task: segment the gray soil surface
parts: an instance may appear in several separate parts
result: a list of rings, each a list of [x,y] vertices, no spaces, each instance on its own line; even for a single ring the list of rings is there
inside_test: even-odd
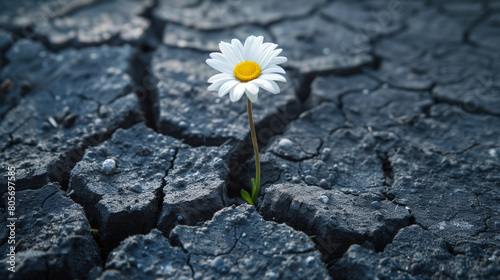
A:
[[[22,0],[0,2],[0,279],[362,279],[500,279],[500,51],[500,1],[320,0],[222,0]],[[261,91],[253,110],[261,156],[262,184],[257,206],[250,206],[239,196],[242,188],[249,190],[255,169],[245,101],[234,102],[207,90],[207,80],[217,72],[204,63],[220,42],[251,35],[263,35],[266,41],[277,43],[289,61],[283,65],[287,73],[278,96]]]

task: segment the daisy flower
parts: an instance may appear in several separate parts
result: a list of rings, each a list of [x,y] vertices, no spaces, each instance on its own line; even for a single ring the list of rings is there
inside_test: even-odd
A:
[[[233,103],[237,101],[245,94],[251,102],[257,102],[259,90],[261,88],[271,93],[276,94],[280,92],[280,88],[275,81],[286,82],[286,79],[280,74],[285,74],[284,69],[278,65],[286,62],[287,58],[279,55],[283,49],[276,49],[277,44],[269,43],[263,43],[263,36],[252,36],[247,37],[243,45],[238,39],[233,39],[231,43],[223,42],[219,43],[220,52],[215,52],[210,54],[211,58],[206,60],[207,64],[216,70],[222,72],[211,77],[208,82],[212,84],[208,87],[208,91],[217,91],[219,96],[222,97],[229,93],[230,99]]]
[[[230,44],[226,42],[219,42],[221,53],[216,52],[210,54],[211,59],[207,59],[206,63],[216,70],[222,72],[211,77],[208,82],[212,84],[208,87],[208,91],[217,91],[219,96],[222,97],[229,93],[230,99],[233,102],[240,100],[244,93],[247,97],[247,106],[249,123],[252,142],[254,150],[256,170],[256,178],[251,178],[251,194],[242,188],[241,192],[242,198],[250,204],[257,205],[257,201],[259,193],[261,173],[258,145],[252,111],[252,102],[257,102],[259,90],[261,88],[275,94],[279,93],[280,89],[275,81],[286,82],[286,79],[280,74],[285,74],[284,69],[278,65],[287,61],[287,57],[277,56],[281,53],[282,49],[276,49],[277,45],[272,43],[263,43],[263,36],[256,37],[252,35],[246,39],[244,45],[237,39],[233,39]]]

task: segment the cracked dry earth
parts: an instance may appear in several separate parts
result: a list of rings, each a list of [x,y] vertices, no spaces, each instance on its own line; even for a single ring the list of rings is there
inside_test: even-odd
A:
[[[1,1],[0,6],[0,196],[0,279],[500,279],[500,52],[500,1],[436,1],[382,0],[366,1],[178,0],[48,0]],[[244,101],[235,103],[206,90],[208,78],[216,72],[204,63],[210,52],[218,50],[218,41],[264,34],[265,40],[278,43],[286,57],[287,81],[279,95],[263,94],[253,108],[262,159],[262,186],[258,207],[248,206],[239,196],[240,188],[248,188],[255,168]],[[10,230],[7,218],[15,217],[15,273],[8,271]],[[15,214],[9,215],[8,171],[15,167]]]

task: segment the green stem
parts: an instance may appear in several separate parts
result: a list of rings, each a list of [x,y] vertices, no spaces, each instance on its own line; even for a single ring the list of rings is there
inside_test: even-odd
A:
[[[251,135],[255,158],[256,174],[256,190],[252,190],[253,195],[251,196],[255,206],[257,203],[257,199],[259,191],[260,185],[260,165],[259,152],[258,145],[255,128],[254,126],[252,110],[252,102],[247,97],[247,104],[248,116],[250,128]]]

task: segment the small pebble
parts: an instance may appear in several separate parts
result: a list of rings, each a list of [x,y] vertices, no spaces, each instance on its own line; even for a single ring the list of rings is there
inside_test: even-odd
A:
[[[99,113],[100,117],[101,117],[105,118],[108,114],[108,110],[105,106],[101,106],[99,109]]]
[[[371,205],[375,208],[378,209],[382,208],[382,206],[381,202],[377,201],[373,201],[372,203],[371,201]]]
[[[329,184],[327,180],[325,179],[321,179],[320,182],[320,187],[325,188],[329,188]]]
[[[375,219],[378,221],[382,221],[384,219],[384,215],[381,213],[376,213],[375,215]]]
[[[497,155],[497,151],[494,149],[489,149],[489,151],[488,152],[491,157],[495,157]]]
[[[164,175],[165,174],[160,173],[156,173],[153,177],[155,180],[159,180],[163,179]]]
[[[287,149],[291,148],[293,146],[293,142],[290,140],[286,138],[283,138],[279,141],[278,145],[280,148]]]
[[[62,121],[70,112],[71,110],[69,106],[65,106],[64,108],[57,113],[55,117],[58,121]],[[56,98],[57,100],[57,97]]]
[[[214,164],[215,165],[217,166],[223,164],[223,160],[221,158],[217,157],[216,156],[213,160]]]
[[[329,155],[331,151],[331,149],[329,148],[324,148],[321,153],[323,155]]]
[[[370,90],[368,89],[363,89],[362,94],[366,95],[370,93]]]
[[[226,273],[229,271],[228,267],[225,262],[223,258],[219,256],[220,257],[216,257],[212,262],[211,266],[218,271],[222,273]]]
[[[186,122],[182,121],[180,121],[178,125],[180,129],[181,128],[184,129],[188,127],[188,124]]]
[[[308,257],[307,257],[306,261],[306,265],[310,266],[313,262],[314,262],[315,258],[314,256],[310,256]]]
[[[305,180],[306,184],[313,185],[318,185],[319,183],[318,179],[316,177],[309,175],[308,174],[305,178]]]
[[[142,188],[141,186],[137,184],[130,188],[130,190],[137,193],[141,193],[142,192]]]
[[[58,125],[56,121],[53,117],[49,117],[48,120],[51,125],[55,128],[57,128]]]
[[[379,263],[382,266],[387,266],[391,263],[391,259],[388,257],[381,259]]]
[[[390,141],[396,139],[396,135],[394,133],[385,131],[376,131],[374,132],[373,133],[373,137],[376,138],[380,139],[384,141]]]
[[[102,169],[104,173],[108,175],[112,175],[114,173],[116,165],[116,162],[112,159],[106,159],[102,164]]]
[[[251,259],[245,259],[243,262],[245,267],[247,268],[251,268],[253,265],[253,263]]]
[[[46,122],[43,122],[41,126],[42,130],[47,131],[49,130],[51,126]]]
[[[98,119],[95,119],[93,124],[95,125],[93,126],[100,127],[102,124],[102,120],[100,118],[96,118]]]
[[[69,114],[64,118],[62,123],[63,125],[63,127],[67,128],[71,127],[74,123],[76,121],[77,117],[75,114]]]
[[[322,202],[326,204],[326,202],[327,204],[329,200],[328,196],[324,195],[320,196],[319,198]]]
[[[268,271],[267,273],[266,271],[265,277],[268,279],[277,279],[277,277],[275,273],[270,271]]]

